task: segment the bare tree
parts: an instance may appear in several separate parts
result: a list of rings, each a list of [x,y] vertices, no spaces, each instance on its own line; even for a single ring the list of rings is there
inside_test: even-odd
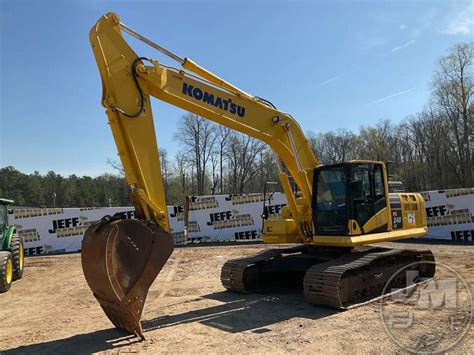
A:
[[[224,166],[223,162],[226,148],[227,148],[229,135],[230,137],[231,130],[230,128],[219,125],[217,131],[217,140],[219,159],[219,188],[220,194],[224,193],[223,189],[224,185],[223,181],[224,177],[224,171],[223,173]]]
[[[206,193],[206,169],[217,137],[215,133],[216,129],[216,125],[210,121],[194,114],[189,113],[183,116],[179,124],[178,132],[176,136],[178,140],[184,144],[186,154],[189,154],[189,159],[194,167],[193,176],[195,172],[197,188],[196,192],[198,195],[202,195]]]
[[[230,138],[227,152],[227,156],[229,160],[230,171],[231,175],[231,189],[233,193],[238,193],[240,194],[246,192],[246,188],[251,179],[256,175],[259,170],[259,166],[256,160],[260,153],[265,147],[263,143],[247,135],[236,133],[232,133]]]
[[[258,192],[263,192],[265,182],[279,182],[278,171],[275,161],[274,162],[275,157],[272,151],[269,147],[266,146],[260,151],[258,164],[259,168],[259,179],[254,179],[258,184],[254,184],[251,191]]]
[[[332,131],[322,134],[317,135],[310,131],[307,134],[308,140],[318,160],[322,164],[330,164],[343,162],[347,160],[355,158],[356,151],[357,137],[354,133],[345,129],[338,129],[336,132]]]
[[[359,139],[357,156],[364,159],[368,159],[380,161],[394,161],[393,149],[396,142],[394,138],[396,129],[388,120],[384,120],[371,127],[362,127],[360,130],[358,140]]]
[[[327,146],[325,140],[325,135],[320,133],[321,134],[316,134],[309,130],[306,134],[309,143],[317,159],[320,164],[328,164],[332,163],[332,162],[327,153]]]
[[[339,163],[351,159],[354,154],[354,150],[356,142],[356,135],[352,132],[345,129],[339,129],[335,132],[328,132],[325,136],[325,142],[327,145],[327,152],[329,155],[329,157],[333,163]]]
[[[211,195],[216,194],[219,183],[220,182],[222,182],[222,175],[219,175],[218,170],[219,160],[222,164],[223,156],[217,149],[214,149],[211,153],[211,186],[210,191],[211,189]],[[221,164],[221,172],[222,170],[222,166]]]
[[[169,181],[171,173],[169,167],[168,153],[165,148],[160,148],[159,151],[159,157],[161,165],[161,173],[164,186],[166,202],[167,201],[169,200]]]
[[[461,185],[465,187],[472,187],[473,180],[472,143],[474,139],[474,132],[473,103],[472,99],[474,92],[474,84],[472,68],[473,60],[473,52],[472,43],[462,43],[455,46],[448,55],[441,58],[432,83],[432,101],[436,108],[438,108],[449,123],[451,133],[450,137],[452,141],[451,145],[454,161],[453,167]]]
[[[121,176],[125,176],[125,172],[122,165],[120,161],[114,160],[110,158],[107,158],[106,160],[106,164],[108,165],[116,171]]]
[[[182,189],[183,195],[186,193],[186,181],[188,177],[188,173],[187,170],[188,166],[188,162],[184,153],[180,152],[178,152],[175,157],[174,171],[175,173],[179,178],[180,184]]]

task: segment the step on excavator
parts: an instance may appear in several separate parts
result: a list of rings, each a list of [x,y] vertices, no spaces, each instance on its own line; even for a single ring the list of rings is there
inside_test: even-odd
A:
[[[373,244],[424,236],[428,230],[423,197],[416,193],[389,193],[387,169],[383,162],[358,160],[332,165],[320,165],[299,125],[290,114],[280,111],[269,101],[243,91],[212,73],[188,58],[182,58],[146,38],[121,22],[118,15],[109,13],[100,18],[90,32],[90,40],[102,81],[103,95],[102,99],[136,211],[137,220],[124,220],[107,216],[86,230],[82,246],[82,262],[85,278],[107,316],[116,327],[144,339],[140,319],[149,288],[172,253],[174,248],[163,187],[150,96],[265,142],[274,152],[280,183],[288,201],[278,218],[267,216],[263,223],[262,236],[263,243],[278,244],[278,248],[266,250],[255,256],[226,261],[220,273],[223,287],[232,292],[259,292],[278,287],[295,286],[301,288],[307,301],[318,306],[347,309],[380,297],[385,284],[398,269],[409,266],[418,275],[415,281],[402,276],[396,280],[399,287],[433,277],[435,272],[433,253],[428,250],[391,249]],[[152,59],[138,56],[124,39],[124,33],[145,43],[179,63],[181,68],[171,67]]]

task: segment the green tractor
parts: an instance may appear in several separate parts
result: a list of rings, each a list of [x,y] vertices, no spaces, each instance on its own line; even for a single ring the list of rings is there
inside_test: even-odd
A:
[[[10,288],[12,282],[22,278],[24,265],[24,249],[23,242],[13,226],[8,226],[7,214],[7,206],[13,203],[14,201],[6,199],[0,198],[0,293],[7,292]]]

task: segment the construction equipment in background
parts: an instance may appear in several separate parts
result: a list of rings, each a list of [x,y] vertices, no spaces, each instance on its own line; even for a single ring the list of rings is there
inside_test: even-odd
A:
[[[0,198],[0,293],[7,292],[10,288],[13,281],[21,279],[23,275],[24,263],[24,250],[23,241],[19,235],[18,235],[14,226],[8,225],[8,211],[7,206],[12,204],[14,201],[8,199]]]
[[[125,173],[138,220],[120,220],[108,217],[89,227],[84,236],[82,251],[83,272],[89,285],[106,314],[116,327],[144,338],[140,320],[148,289],[172,252],[173,248],[162,180],[151,105],[151,96],[267,143],[275,154],[280,183],[287,198],[287,206],[283,207],[278,218],[269,218],[264,221],[262,238],[265,243],[299,245],[287,248],[267,250],[256,256],[226,262],[221,271],[222,284],[229,290],[239,292],[261,291],[277,285],[297,286],[303,288],[306,299],[313,304],[346,309],[380,295],[385,284],[395,271],[417,261],[434,261],[431,251],[401,250],[371,246],[367,244],[425,236],[427,231],[424,201],[420,194],[410,193],[389,194],[387,172],[382,161],[353,161],[327,166],[320,165],[299,125],[290,114],[280,111],[270,102],[260,97],[250,95],[208,71],[188,58],[182,58],[144,37],[122,23],[116,14],[109,13],[99,19],[90,32],[90,40],[102,81],[103,93],[102,100]],[[155,60],[138,56],[126,42],[122,31],[140,40],[180,63],[182,69],[167,66]],[[429,263],[414,264],[410,268],[418,272],[419,280],[434,276],[434,265]],[[402,287],[407,280],[400,278],[397,286]],[[291,188],[290,177],[297,188]]]

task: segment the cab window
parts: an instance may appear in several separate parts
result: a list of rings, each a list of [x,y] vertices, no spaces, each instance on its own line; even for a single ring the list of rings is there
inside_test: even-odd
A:
[[[365,165],[360,165],[354,169],[353,174],[353,181],[359,183],[360,187],[357,191],[353,197],[356,198],[371,198],[371,194],[370,173],[369,166]]]
[[[373,203],[371,183],[372,166],[364,164],[354,166],[353,171],[351,185],[351,193],[353,216],[360,226],[363,226],[373,215]]]
[[[3,233],[7,226],[7,211],[5,206],[0,206],[0,233]]]
[[[374,213],[376,213],[386,207],[386,202],[384,184],[383,174],[382,167],[381,165],[374,165],[374,169],[373,173],[374,179],[374,192],[375,198],[374,209]]]
[[[376,198],[378,198],[385,195],[383,180],[383,175],[382,170],[380,165],[375,165],[374,168],[374,176],[375,194]]]

